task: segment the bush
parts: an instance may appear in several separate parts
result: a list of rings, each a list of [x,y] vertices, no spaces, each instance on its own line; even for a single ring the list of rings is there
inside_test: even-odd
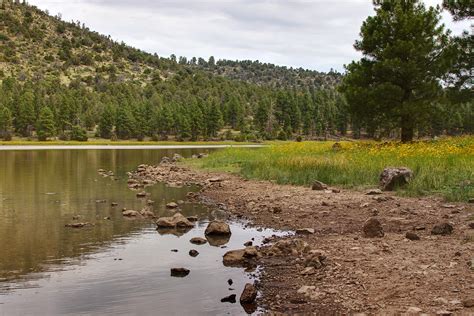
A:
[[[80,141],[87,141],[88,139],[86,130],[80,126],[76,125],[72,127],[71,134],[71,140]]]
[[[298,142],[301,142],[302,140],[302,136],[298,135],[296,138],[297,143]]]

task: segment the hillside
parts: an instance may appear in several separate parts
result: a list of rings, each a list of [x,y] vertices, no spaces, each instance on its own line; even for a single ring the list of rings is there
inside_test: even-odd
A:
[[[121,43],[114,42],[109,37],[90,30],[79,22],[63,22],[59,16],[53,17],[33,6],[3,2],[0,14],[0,39],[2,43],[0,54],[2,88],[0,96],[0,135],[9,140],[12,136],[70,139],[86,139],[86,134],[104,138],[167,139],[171,137],[179,140],[216,139],[252,140],[295,137],[302,134],[312,137],[345,132],[348,123],[344,100],[334,88],[341,76],[336,73],[326,74],[308,70],[294,69],[256,62],[206,61],[202,58],[187,60],[183,56],[178,59],[173,55],[167,58],[149,54]]]

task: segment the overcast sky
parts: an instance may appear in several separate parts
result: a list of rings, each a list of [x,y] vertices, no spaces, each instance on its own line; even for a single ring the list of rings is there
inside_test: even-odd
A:
[[[207,58],[212,55],[217,59],[251,59],[283,65],[326,71],[332,68],[343,72],[343,65],[361,57],[352,46],[366,17],[373,14],[372,0],[175,0],[29,0],[28,2],[55,15],[60,12],[65,21],[80,20],[91,29],[148,52],[167,57],[171,54],[189,57],[193,56]],[[444,13],[443,22],[457,35],[470,26],[468,22],[452,23],[449,13]],[[437,5],[442,0],[425,0],[426,5]]]

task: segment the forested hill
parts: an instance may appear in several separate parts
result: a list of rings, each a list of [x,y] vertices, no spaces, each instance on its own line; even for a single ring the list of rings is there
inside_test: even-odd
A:
[[[107,138],[168,139],[228,139],[247,140],[280,138],[284,139],[301,135],[313,137],[345,132],[349,119],[346,113],[346,103],[334,87],[342,75],[332,72],[327,74],[299,69],[294,69],[255,62],[214,61],[212,57],[207,60],[194,58],[190,60],[173,56],[166,58],[144,52],[92,31],[79,22],[63,22],[60,16],[53,17],[30,5],[3,1],[0,10],[0,79],[2,83],[0,91],[0,137],[7,139],[18,136],[46,139],[57,137],[64,139],[85,139],[85,135]]]

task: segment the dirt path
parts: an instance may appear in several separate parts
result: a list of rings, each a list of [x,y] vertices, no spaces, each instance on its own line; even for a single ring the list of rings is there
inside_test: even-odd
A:
[[[413,313],[474,315],[474,229],[468,225],[474,223],[474,205],[464,203],[448,204],[437,198],[402,198],[386,193],[379,195],[367,195],[363,192],[339,190],[328,190],[318,191],[308,188],[274,184],[267,181],[249,181],[230,174],[220,174],[197,171],[169,163],[165,163],[158,166],[141,166],[133,177],[165,182],[171,185],[197,184],[202,186],[200,193],[189,198],[201,200],[211,206],[228,211],[233,216],[247,219],[256,226],[294,230],[305,228],[314,229],[314,233],[303,234],[292,237],[305,241],[314,252],[318,250],[322,265],[308,266],[307,254],[293,250],[290,254],[273,256],[264,255],[260,262],[264,269],[258,287],[262,295],[258,303],[273,312],[315,314],[321,315],[354,313],[377,314],[394,314]],[[381,222],[385,235],[380,238],[364,238],[362,231],[364,224],[370,218],[376,218]],[[440,223],[449,223],[455,228],[451,235],[431,235],[432,227]],[[415,233],[421,240],[410,240],[405,237],[406,232]],[[267,247],[260,250],[267,254],[270,245],[277,240],[272,240]]]

